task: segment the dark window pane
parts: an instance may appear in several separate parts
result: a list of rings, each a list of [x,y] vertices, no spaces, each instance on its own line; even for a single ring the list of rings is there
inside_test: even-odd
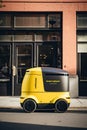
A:
[[[27,15],[15,16],[15,25],[13,26],[18,27],[33,27],[31,28],[40,27],[38,28],[42,27],[45,27],[46,23],[45,19],[45,15],[39,14],[34,15],[36,14],[32,15]]]
[[[59,14],[50,14],[48,17],[48,27],[55,27],[53,28],[57,27],[61,27],[61,15]]]
[[[0,27],[10,27],[11,25],[11,16],[6,14],[6,15],[3,14],[2,16],[0,13]]]
[[[64,76],[63,74],[63,76],[55,74],[44,74],[44,83],[45,91],[58,92],[68,91],[68,76]]]
[[[87,42],[87,32],[79,32],[77,35],[77,41],[80,42]]]
[[[12,40],[12,36],[7,34],[8,35],[4,34],[6,35],[0,35],[0,41],[11,41]]]
[[[8,45],[1,45],[0,48],[0,77],[3,78],[7,78],[5,77],[9,78],[9,76],[10,70],[9,72],[10,68],[10,61],[11,63],[10,58],[10,46]]]
[[[22,41],[20,42],[25,41],[27,42],[28,41],[33,41],[33,33],[26,33],[22,32],[24,33],[18,33],[14,35],[14,41]]]
[[[39,61],[37,62],[39,62],[39,66],[43,66],[56,67],[57,65],[57,59],[56,61],[57,55],[57,43],[51,43],[53,44],[47,43],[43,43],[43,44],[38,46],[39,55],[38,59],[39,57]]]
[[[87,13],[83,13],[85,14],[78,14],[77,17],[77,28],[85,28],[83,27],[87,28]]]
[[[47,41],[61,41],[61,37],[60,33],[55,31],[56,32],[51,32],[44,34],[44,40]]]
[[[16,48],[16,53],[17,57],[16,60],[17,74],[17,81],[15,82],[20,83],[21,83],[24,75],[27,68],[31,68],[32,66],[32,46],[30,45],[18,45]]]

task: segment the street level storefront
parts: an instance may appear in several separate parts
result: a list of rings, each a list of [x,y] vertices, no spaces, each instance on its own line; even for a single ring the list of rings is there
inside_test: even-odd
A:
[[[54,1],[50,0],[47,1],[43,0],[33,0],[29,1],[17,0],[3,0],[2,5],[0,9],[0,95],[6,96],[7,95],[20,95],[21,87],[22,80],[25,73],[25,70],[28,68],[40,66],[49,67],[54,67],[63,69],[69,72],[70,76],[69,88],[72,97],[83,96],[87,96],[87,62],[86,64],[87,58],[87,2],[84,0],[83,1],[79,0],[75,1],[75,0],[70,1],[68,0],[63,1],[59,0]]]

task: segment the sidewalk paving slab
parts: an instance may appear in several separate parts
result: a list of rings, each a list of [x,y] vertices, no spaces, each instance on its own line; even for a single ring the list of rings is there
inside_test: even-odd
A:
[[[14,96],[0,96],[0,108],[11,108],[16,109],[14,108],[21,109],[20,102],[20,97]],[[70,106],[68,110],[87,110],[87,97],[85,98],[71,98],[71,101]]]

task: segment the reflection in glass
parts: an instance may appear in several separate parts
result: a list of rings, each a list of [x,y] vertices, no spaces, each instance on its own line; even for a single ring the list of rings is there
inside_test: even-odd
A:
[[[40,27],[38,28],[43,27],[45,27],[46,23],[45,24],[46,20],[45,22],[45,16],[42,14],[38,14],[34,15],[36,14],[32,15],[29,14],[27,15],[28,14],[24,15],[15,16],[15,25],[13,26],[18,27],[33,27],[31,28]]]
[[[57,53],[56,49],[57,49],[55,45],[47,44],[48,43],[40,45],[39,46],[39,66],[53,67],[56,67],[57,66],[57,62],[56,57],[57,59],[57,55],[56,51]]]
[[[16,53],[17,57],[16,61],[17,59],[16,63],[17,71],[18,72],[17,77],[17,84],[18,82],[21,83],[26,70],[27,69],[32,67],[32,46],[30,45],[19,45],[18,47],[17,45]]]
[[[50,33],[46,33],[45,36],[46,41],[61,41],[61,36],[59,32],[48,32]]]
[[[4,15],[0,14],[0,27],[10,27],[11,25],[11,16],[7,14],[2,14]]]
[[[58,27],[56,28],[61,27],[61,15],[59,14],[49,14],[48,19],[48,27],[51,28],[55,28]]]
[[[0,78],[9,78],[10,74],[9,76],[10,62],[10,46],[8,45],[0,45]]]
[[[85,33],[82,32],[80,33],[78,33],[77,36],[77,41],[80,42],[87,42],[87,33],[83,32]]]
[[[36,33],[35,36],[35,41],[43,41],[43,34],[39,33]]]
[[[85,14],[86,13],[82,14],[78,14],[77,17],[77,28],[87,28],[87,13]]]
[[[0,35],[0,41],[11,41],[12,37],[13,36],[6,34],[8,35]]]
[[[31,33],[27,33],[29,34],[25,33],[19,34],[21,33],[17,34],[14,35],[14,40],[17,41],[33,41],[33,34]]]

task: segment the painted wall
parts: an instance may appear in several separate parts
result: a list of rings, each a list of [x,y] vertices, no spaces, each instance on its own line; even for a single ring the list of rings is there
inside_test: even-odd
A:
[[[76,37],[76,12],[79,11],[87,11],[87,0],[3,0],[3,3],[1,4],[5,5],[1,8],[0,7],[0,11],[10,11],[10,12],[14,11],[37,12],[53,12],[53,11],[57,12],[59,11],[63,13],[63,32],[62,36],[63,42],[62,40],[63,48],[63,69],[69,71],[70,74],[76,75],[77,71],[77,54]]]

